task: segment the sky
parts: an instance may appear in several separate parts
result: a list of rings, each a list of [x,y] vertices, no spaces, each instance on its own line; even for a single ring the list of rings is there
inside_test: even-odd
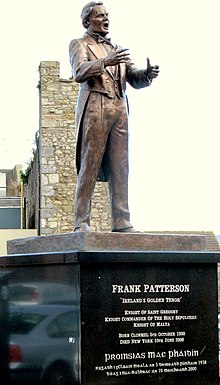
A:
[[[138,67],[146,68],[146,57],[150,58],[152,64],[160,64],[160,74],[150,87],[140,90],[134,90],[128,85],[128,93],[130,108],[130,152],[129,202],[133,226],[141,230],[158,231],[213,231],[220,235],[220,180],[219,176],[220,156],[220,115],[219,111],[220,89],[220,58],[219,47],[220,25],[219,21],[220,7],[220,0],[138,0],[134,2],[125,0],[106,0],[104,3],[109,12],[110,24],[110,34],[112,41],[129,49],[131,57]],[[74,38],[82,36],[85,30],[82,26],[80,17],[81,9],[88,1],[76,0],[10,0],[2,5],[0,29],[1,35],[1,110],[0,149],[0,168],[13,168],[15,164],[22,164],[25,171],[35,146],[35,135],[39,128],[39,99],[37,86],[39,79],[38,67],[41,61],[60,61],[61,78],[69,78],[71,74],[68,52],[69,42]]]

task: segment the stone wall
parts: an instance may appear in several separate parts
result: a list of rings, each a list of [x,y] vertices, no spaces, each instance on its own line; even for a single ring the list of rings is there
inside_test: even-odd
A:
[[[25,206],[24,228],[29,229],[37,229],[40,234],[40,223],[39,219],[40,205],[40,181],[39,176],[40,178],[39,169],[39,151],[38,140],[37,142],[37,148],[34,154],[33,159],[28,167],[28,176],[27,180],[28,184],[24,183],[23,188],[25,203],[24,208]]]
[[[77,178],[75,166],[75,149],[76,145],[75,134],[75,109],[78,91],[78,85],[71,79],[68,80],[60,79],[60,69],[59,62],[51,61],[40,62],[40,81],[39,85],[40,99],[40,117],[39,140],[40,182],[39,190],[40,194],[38,198],[40,212],[39,223],[39,234],[44,235],[73,231],[73,219],[74,197]],[[98,182],[96,186],[92,207],[91,231],[110,231],[110,220],[107,184]]]
[[[20,195],[20,173],[22,170],[22,165],[17,164],[13,169],[0,169],[0,173],[3,174],[5,174],[5,196],[12,196],[10,197],[16,196],[16,197]]]

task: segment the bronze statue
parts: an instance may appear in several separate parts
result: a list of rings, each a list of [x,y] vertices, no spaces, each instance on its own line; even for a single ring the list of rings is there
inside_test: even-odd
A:
[[[82,38],[72,40],[69,49],[73,78],[80,83],[80,87],[76,112],[77,138],[77,148],[76,161],[78,177],[75,200],[74,227],[74,232],[81,232],[90,231],[90,224],[91,202],[96,180],[108,181],[111,206],[112,232],[136,232],[130,222],[130,214],[128,206],[128,107],[126,93],[126,82],[137,89],[149,86],[154,78],[159,75],[159,66],[152,66],[147,58],[147,68],[143,70],[138,69],[129,57],[128,50],[112,44],[111,40],[106,37],[109,32],[109,23],[108,12],[101,1],[93,1],[84,6],[81,15],[83,25],[87,30]]]

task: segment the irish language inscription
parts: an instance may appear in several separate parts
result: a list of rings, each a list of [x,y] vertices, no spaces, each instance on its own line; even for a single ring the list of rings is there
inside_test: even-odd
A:
[[[115,384],[121,381],[128,384],[133,383],[134,379],[136,384],[143,384],[143,375],[148,384],[154,384],[159,378],[162,384],[173,384],[171,377],[181,384],[215,384],[215,382],[207,382],[207,375],[212,365],[216,364],[216,359],[213,354],[216,345],[215,322],[215,309],[210,310],[210,304],[205,288],[205,281],[211,285],[210,273],[201,268],[186,266],[179,269],[173,265],[170,272],[164,266],[134,268],[127,267],[127,272],[115,266],[114,272],[109,269],[96,270],[92,288],[90,286],[90,292],[96,299],[90,297],[89,306],[93,303],[94,307],[92,312],[95,321],[85,334],[87,341],[91,341],[93,345],[93,357],[90,368],[94,378],[99,379],[100,383]]]

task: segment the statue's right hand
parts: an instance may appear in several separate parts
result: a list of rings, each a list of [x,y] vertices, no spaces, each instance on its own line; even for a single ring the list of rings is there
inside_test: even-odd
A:
[[[129,57],[128,49],[120,48],[116,47],[112,49],[112,51],[108,53],[108,54],[104,59],[104,65],[105,67],[110,66],[114,66],[120,64],[118,63],[122,63],[126,62]]]

